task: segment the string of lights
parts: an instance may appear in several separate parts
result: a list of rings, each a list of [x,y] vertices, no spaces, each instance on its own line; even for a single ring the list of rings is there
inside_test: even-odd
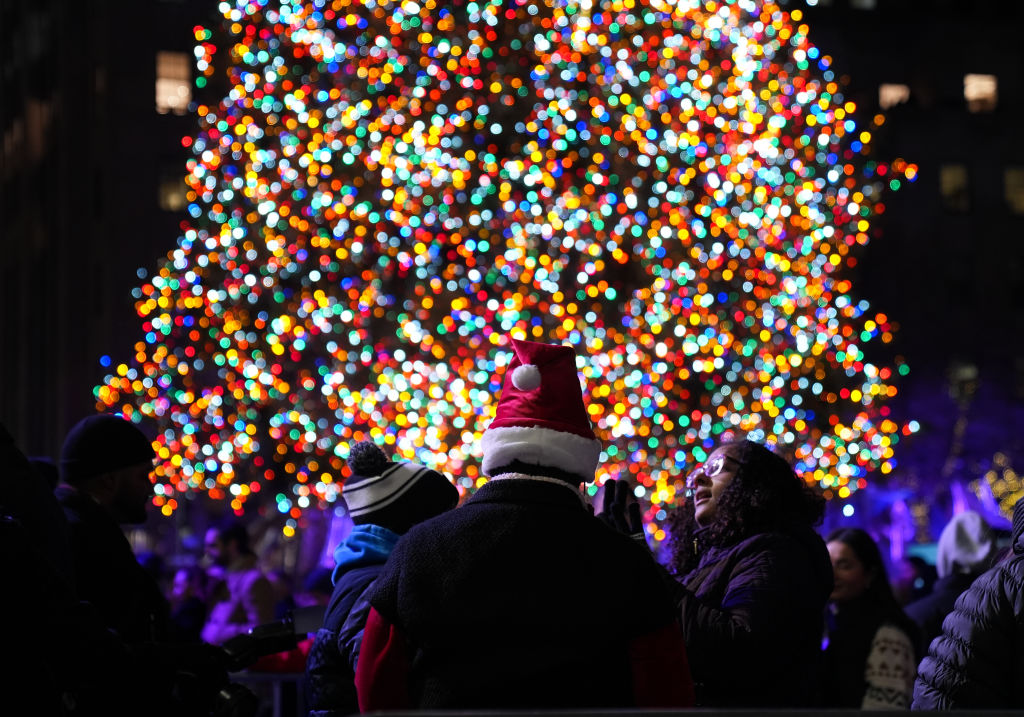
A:
[[[895,323],[856,295],[848,275],[888,192],[917,176],[914,164],[872,160],[871,137],[797,10],[785,11],[773,2],[632,0],[254,0],[220,3],[220,26],[194,28],[198,122],[187,167],[188,214],[175,247],[134,293],[143,337],[95,390],[98,408],[159,422],[156,504],[169,515],[182,497],[201,490],[241,511],[250,494],[269,491],[293,532],[304,510],[338,500],[349,443],[370,438],[395,454],[449,472],[464,493],[482,485],[478,443],[499,395],[509,336],[576,345],[592,422],[605,445],[599,479],[628,478],[647,507],[651,537],[661,540],[660,520],[681,493],[683,476],[721,437],[740,432],[791,454],[800,473],[840,501],[894,467],[894,445],[911,430],[891,420],[886,405],[907,365],[877,366],[865,352],[892,339]]]

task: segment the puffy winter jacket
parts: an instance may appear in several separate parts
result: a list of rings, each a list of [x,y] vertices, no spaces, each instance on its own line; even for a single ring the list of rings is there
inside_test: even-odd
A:
[[[706,548],[696,568],[683,577],[677,594],[683,631],[697,689],[698,707],[808,707],[818,705],[817,685],[824,609],[833,585],[831,563],[823,540],[810,527],[788,533],[777,532],[756,534],[730,546]]]
[[[938,579],[933,588],[933,592],[904,607],[904,611],[921,629],[921,646],[926,649],[931,642],[942,633],[942,626],[946,616],[952,611],[957,598],[970,587],[977,575],[961,573],[954,573]]]
[[[1024,499],[1017,502],[1014,511],[1013,554],[1005,561],[980,576],[957,600],[953,610],[944,620],[942,634],[934,640],[918,671],[912,708],[921,710],[978,709],[993,708],[1024,709],[1024,694],[1019,687],[1024,681],[1024,540]]]

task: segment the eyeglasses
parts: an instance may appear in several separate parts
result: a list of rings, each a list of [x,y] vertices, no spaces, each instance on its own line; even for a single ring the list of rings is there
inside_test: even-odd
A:
[[[697,476],[702,473],[707,477],[713,479],[724,471],[728,460],[740,464],[739,460],[729,455],[722,453],[714,455],[687,475],[685,483],[686,497],[692,497],[697,487]]]

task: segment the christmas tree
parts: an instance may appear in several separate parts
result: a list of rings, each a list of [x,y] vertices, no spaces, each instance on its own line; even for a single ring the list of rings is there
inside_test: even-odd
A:
[[[891,341],[893,325],[856,296],[846,275],[869,236],[885,190],[915,176],[913,165],[870,160],[870,130],[861,129],[827,58],[810,41],[800,15],[769,2],[664,2],[660,0],[316,0],[221,2],[219,27],[195,27],[199,107],[187,177],[190,215],[175,248],[135,294],[144,337],[96,391],[98,408],[153,417],[160,424],[157,502],[168,515],[181,495],[203,489],[241,511],[248,495],[269,490],[290,517],[337,499],[349,443],[370,437],[392,452],[449,472],[464,491],[481,485],[478,439],[494,411],[511,336],[576,345],[594,427],[606,445],[601,478],[628,478],[649,507],[653,535],[687,472],[724,434],[739,433],[776,444],[793,457],[801,473],[840,499],[865,486],[872,471],[890,472],[900,431],[884,405],[903,366],[879,367],[865,357],[867,344]]]

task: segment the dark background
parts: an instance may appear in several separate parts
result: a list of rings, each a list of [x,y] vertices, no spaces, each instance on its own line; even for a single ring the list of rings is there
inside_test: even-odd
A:
[[[43,0],[30,3],[0,0],[0,44],[2,75],[0,114],[3,129],[0,284],[0,337],[0,418],[26,453],[55,457],[68,427],[95,410],[92,390],[108,372],[98,361],[106,353],[117,362],[128,361],[141,334],[131,292],[139,283],[138,268],[152,269],[175,245],[184,212],[160,209],[160,184],[171,181],[183,194],[186,154],[181,137],[194,134],[195,116],[157,113],[155,99],[156,57],[159,50],[193,54],[192,28],[216,10],[216,2],[102,0],[85,4]]]
[[[802,7],[812,42],[833,58],[832,70],[846,81],[846,96],[857,103],[859,126],[867,128],[878,111],[887,119],[874,133],[874,159],[887,162],[899,156],[921,167],[918,180],[887,196],[885,212],[872,224],[878,233],[860,256],[853,291],[900,324],[891,350],[905,357],[912,371],[898,383],[901,392],[892,405],[896,417],[919,422],[920,432],[895,448],[899,464],[890,481],[876,480],[859,504],[855,522],[878,519],[888,523],[893,502],[903,500],[924,533],[936,536],[956,503],[968,493],[969,505],[992,517],[995,506],[979,485],[1009,479],[995,486],[996,498],[1005,490],[1004,507],[1022,492],[1015,472],[1024,469],[1024,200],[1019,183],[1024,172],[1024,150],[1020,138],[1024,108],[1024,46],[1016,34],[1024,17],[1023,4],[995,2],[821,0],[814,6],[790,1],[788,8]],[[964,97],[964,75],[969,73],[995,76],[998,100],[991,111],[972,111]],[[879,108],[879,86],[898,83],[909,87],[909,101],[884,110]],[[967,185],[956,192],[942,185],[943,173],[965,174]]]

